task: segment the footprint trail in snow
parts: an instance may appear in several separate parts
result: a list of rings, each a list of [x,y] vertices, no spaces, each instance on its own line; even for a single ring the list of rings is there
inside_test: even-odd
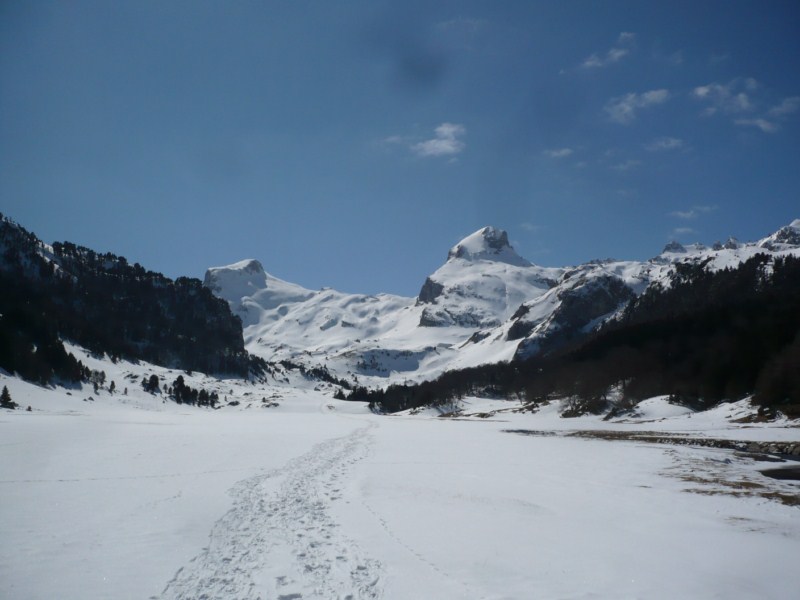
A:
[[[364,556],[355,543],[345,535],[330,514],[331,503],[341,498],[339,481],[353,465],[367,456],[371,438],[368,430],[376,425],[370,423],[346,436],[326,441],[277,470],[241,481],[232,488],[233,508],[214,524],[207,547],[177,572],[158,598],[165,600],[207,600],[226,599],[259,600],[291,600],[310,599],[368,600],[382,597],[380,562]],[[271,479],[284,477],[277,490],[269,491]]]

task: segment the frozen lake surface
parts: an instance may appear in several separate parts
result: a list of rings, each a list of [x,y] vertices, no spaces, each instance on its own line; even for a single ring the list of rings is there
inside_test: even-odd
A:
[[[125,401],[107,395],[89,403],[60,391],[41,392],[20,382],[11,393],[36,410],[0,413],[0,498],[0,597],[20,599],[155,598],[329,599],[724,598],[790,598],[800,589],[800,507],[791,505],[799,483],[768,478],[758,470],[774,466],[731,451],[649,443],[569,437],[557,434],[568,428],[648,429],[756,439],[798,439],[798,429],[790,427],[731,427],[722,414],[691,414],[666,406],[650,406],[650,421],[608,424],[597,419],[558,419],[554,409],[531,415],[503,411],[504,403],[472,401],[473,409],[502,411],[487,419],[441,419],[432,414],[377,417],[358,404],[335,401],[311,390],[285,395],[276,408],[240,407],[211,411],[144,399]],[[548,429],[558,435],[526,436],[504,432],[512,428]]]

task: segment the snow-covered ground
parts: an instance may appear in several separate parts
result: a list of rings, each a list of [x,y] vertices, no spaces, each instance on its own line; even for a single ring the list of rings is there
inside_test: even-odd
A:
[[[185,375],[188,384],[213,386],[240,405],[215,410],[175,405],[132,384],[124,395],[125,375],[155,371],[167,380],[177,375],[151,366],[98,361],[119,391],[43,389],[0,375],[23,410],[0,412],[0,597],[17,599],[158,598],[332,599],[719,598],[791,598],[800,588],[800,508],[780,501],[800,495],[797,482],[769,479],[758,470],[774,466],[731,451],[632,441],[608,441],[567,436],[568,430],[661,431],[738,439],[800,441],[800,429],[785,421],[755,426],[731,422],[748,410],[741,403],[694,415],[659,398],[642,404],[639,415],[608,423],[596,417],[561,419],[554,404],[534,414],[513,412],[513,403],[472,399],[461,404],[459,418],[441,418],[431,409],[415,415],[377,416],[359,404],[340,402],[302,382],[267,391],[250,384]],[[548,431],[553,435],[521,435],[507,430]]]

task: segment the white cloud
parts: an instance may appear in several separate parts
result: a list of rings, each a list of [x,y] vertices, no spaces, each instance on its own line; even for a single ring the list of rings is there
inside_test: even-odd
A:
[[[695,219],[702,214],[706,214],[714,211],[718,208],[716,206],[700,205],[694,205],[691,209],[682,211],[674,211],[668,214],[670,216],[685,220],[691,220]]]
[[[620,48],[612,48],[602,57],[596,54],[591,55],[585,59],[581,66],[584,68],[600,68],[605,67],[617,62],[629,53],[628,49]]]
[[[406,143],[407,139],[402,136],[397,135],[393,135],[386,138],[382,141],[387,144],[401,144]]]
[[[627,124],[635,120],[637,111],[641,109],[664,103],[669,99],[670,95],[668,90],[664,89],[658,89],[645,92],[641,94],[633,93],[629,93],[623,96],[614,98],[607,102],[604,108],[608,114],[612,121],[623,124]]]
[[[734,121],[735,124],[741,126],[749,126],[756,127],[766,133],[775,133],[778,129],[778,125],[763,118],[755,118],[753,119],[738,119]]]
[[[692,92],[695,98],[706,102],[710,105],[703,111],[703,115],[710,116],[720,112],[736,116],[733,123],[739,126],[754,127],[766,133],[773,133],[779,130],[781,123],[790,115],[800,109],[800,96],[787,97],[766,111],[759,110],[755,117],[744,117],[744,113],[754,113],[757,107],[754,97],[761,87],[759,83],[753,78],[737,78],[725,84],[713,83],[703,86],[696,87]],[[760,104],[764,104],[763,99]]]
[[[786,98],[779,104],[771,108],[767,113],[769,116],[776,117],[782,117],[790,114],[800,109],[800,97],[796,96]]]
[[[420,142],[412,144],[410,147],[413,152],[419,156],[427,157],[452,156],[458,154],[464,150],[466,145],[461,138],[466,134],[466,129],[463,125],[445,122],[435,128],[433,138]]]
[[[630,159],[623,162],[613,166],[611,168],[615,170],[622,171],[627,171],[631,169],[640,165],[642,161],[633,159]]]
[[[606,67],[618,62],[630,53],[630,49],[621,46],[632,44],[635,38],[635,34],[630,32],[622,32],[618,37],[616,45],[610,49],[603,55],[597,53],[593,53],[582,62],[581,67],[586,69]]]
[[[662,137],[653,140],[645,145],[644,146],[647,151],[652,152],[675,150],[682,148],[684,143],[681,139],[670,137]]]
[[[528,232],[534,232],[538,231],[542,229],[542,225],[535,225],[529,222],[524,222],[520,224],[520,227],[524,230]]]
[[[544,154],[552,158],[564,158],[570,156],[574,151],[570,148],[561,148],[559,149],[555,149],[545,150]]]
[[[710,104],[704,111],[704,115],[711,116],[719,111],[729,114],[736,114],[753,110],[754,104],[751,96],[760,86],[754,78],[737,78],[725,84],[714,82],[695,88],[692,93],[695,98]]]

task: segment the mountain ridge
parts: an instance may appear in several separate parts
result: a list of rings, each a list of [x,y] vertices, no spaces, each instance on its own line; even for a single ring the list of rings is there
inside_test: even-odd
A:
[[[646,261],[596,260],[570,267],[540,267],[517,255],[504,230],[490,226],[474,231],[449,249],[445,263],[425,278],[417,297],[347,294],[328,288],[315,292],[306,289],[296,298],[280,302],[278,296],[269,295],[269,287],[234,299],[228,289],[220,292],[244,321],[246,349],[266,360],[294,360],[311,367],[323,365],[337,376],[378,387],[391,383],[431,379],[448,370],[525,358],[555,349],[585,335],[618,316],[627,304],[652,286],[669,287],[678,264],[702,264],[709,272],[737,266],[760,252],[775,257],[785,254],[800,254],[800,218],[755,242],[740,243],[733,238],[714,245],[669,243],[660,254]],[[206,279],[219,288],[218,274],[227,269],[248,267],[248,260],[231,266],[208,269]],[[271,285],[294,286],[265,274]]]

